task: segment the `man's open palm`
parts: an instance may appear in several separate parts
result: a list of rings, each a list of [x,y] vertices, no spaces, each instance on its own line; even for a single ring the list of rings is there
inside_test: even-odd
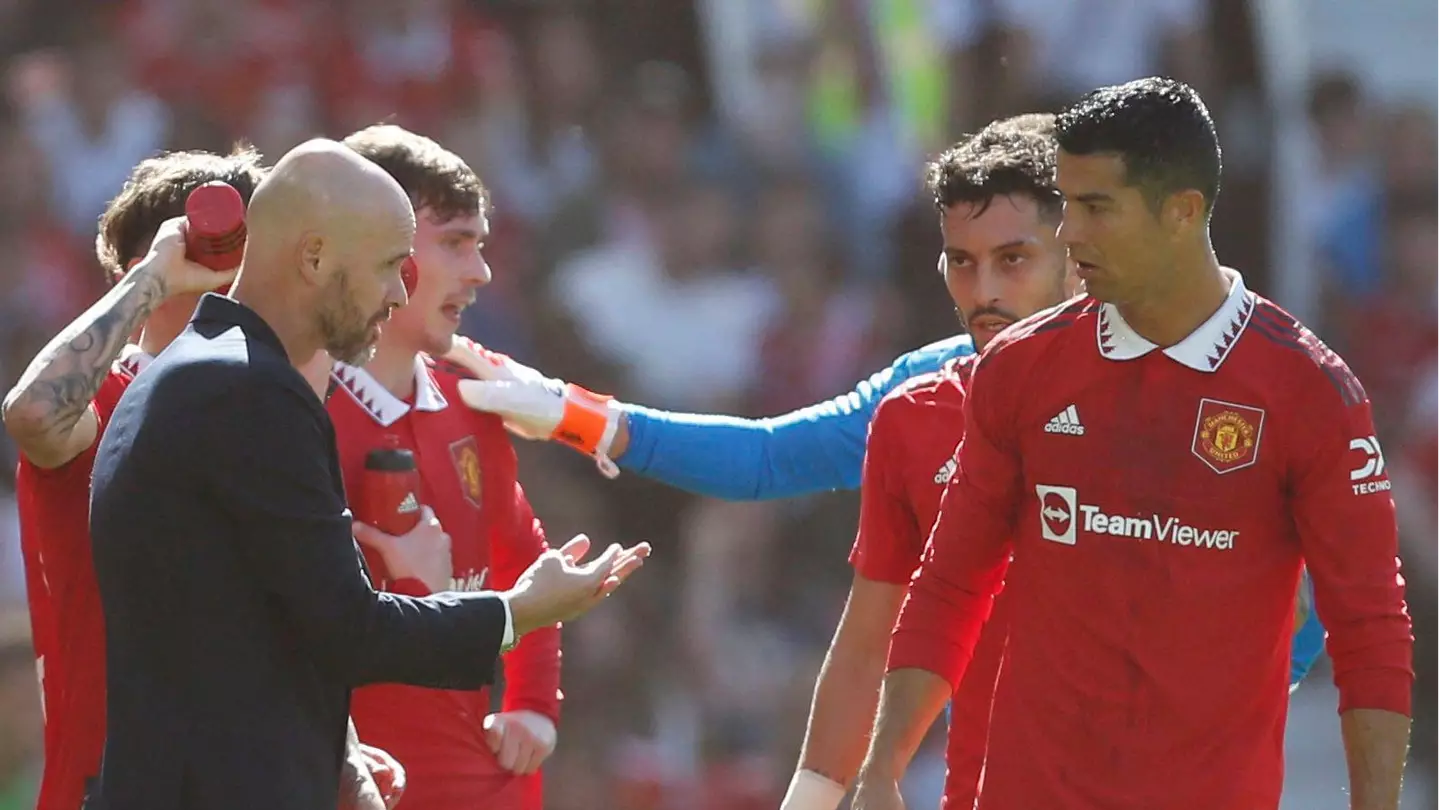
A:
[[[614,543],[601,555],[588,563],[581,562],[590,548],[590,539],[584,535],[578,535],[559,549],[552,549],[541,555],[519,579],[508,595],[517,637],[528,631],[572,619],[588,611],[610,594],[643,565],[651,550],[647,542],[626,549]]]

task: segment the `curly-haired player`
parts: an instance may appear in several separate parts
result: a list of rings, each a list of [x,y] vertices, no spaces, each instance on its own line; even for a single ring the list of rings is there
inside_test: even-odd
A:
[[[116,403],[138,371],[184,329],[200,295],[230,283],[234,271],[219,273],[184,260],[184,240],[179,224],[188,192],[209,181],[227,181],[247,200],[264,173],[257,153],[244,147],[227,156],[203,152],[175,152],[142,161],[101,217],[95,251],[112,289],[45,346],[4,400],[4,423],[21,454],[17,483],[23,551],[37,665],[46,720],[44,769],[39,804],[43,808],[79,808],[89,779],[97,773],[105,736],[104,628],[93,571],[88,524],[90,481],[95,449]],[[129,341],[139,331],[138,345]]]

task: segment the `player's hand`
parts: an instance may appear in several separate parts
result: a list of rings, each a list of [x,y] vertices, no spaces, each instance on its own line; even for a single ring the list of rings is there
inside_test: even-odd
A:
[[[506,595],[511,611],[516,639],[526,632],[572,619],[588,611],[610,594],[643,565],[651,550],[647,542],[623,550],[619,544],[613,544],[599,557],[588,563],[580,564],[591,545],[587,536],[579,534],[563,547],[546,551],[525,571]]]
[[[342,764],[340,788],[337,804],[339,810],[389,810],[375,781],[372,777],[365,756],[352,753],[345,758]]]
[[[184,233],[186,219],[182,216],[167,220],[159,228],[147,254],[133,272],[156,273],[162,279],[167,296],[202,293],[214,290],[231,283],[237,274],[238,268],[218,272],[186,259]]]
[[[612,478],[619,474],[609,455],[624,414],[611,397],[595,394],[581,387],[550,377],[505,355],[487,350],[472,341],[456,336],[444,358],[468,370],[479,379],[459,382],[460,399],[470,408],[499,415],[508,429],[521,437],[533,440],[556,440],[594,458],[603,474]]]
[[[370,525],[357,521],[352,524],[353,535],[361,545],[378,552],[391,580],[411,578],[421,581],[433,592],[448,590],[452,575],[451,540],[430,508],[422,505],[420,518],[415,528],[401,536],[389,535]]]
[[[524,775],[535,773],[555,749],[557,738],[555,724],[547,717],[531,710],[517,710],[491,714],[484,719],[483,726],[486,741],[501,768],[512,773]]]
[[[403,767],[386,751],[361,743],[360,749],[371,777],[387,810],[392,810],[399,801],[406,787],[406,776]]]
[[[866,779],[863,771],[857,784],[854,797],[851,802],[851,810],[905,810],[905,804],[896,779]]]

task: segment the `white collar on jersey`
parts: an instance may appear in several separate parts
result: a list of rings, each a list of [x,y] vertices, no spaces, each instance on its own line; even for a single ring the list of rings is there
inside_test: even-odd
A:
[[[127,344],[122,350],[116,361],[117,366],[133,378],[141,372],[154,360],[154,356],[147,353],[136,344]]]
[[[390,392],[362,368],[336,361],[331,375],[351,397],[383,427],[389,427],[410,412],[412,406]],[[422,356],[416,355],[414,366],[416,388],[414,409],[424,412],[441,411],[449,405],[438,385],[431,375]]]
[[[1163,349],[1164,355],[1196,371],[1212,373],[1219,369],[1248,324],[1255,307],[1255,297],[1247,290],[1239,273],[1229,268],[1221,268],[1231,280],[1230,292],[1220,308],[1194,331],[1178,343]],[[1113,305],[1106,303],[1100,309],[1097,321],[1097,339],[1101,355],[1109,360],[1121,361],[1134,359],[1145,355],[1159,347],[1134,331]]]

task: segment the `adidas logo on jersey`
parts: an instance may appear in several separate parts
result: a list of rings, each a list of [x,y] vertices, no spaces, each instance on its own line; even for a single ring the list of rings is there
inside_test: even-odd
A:
[[[948,483],[954,475],[958,466],[956,460],[952,457],[945,462],[937,472],[933,480],[936,485],[944,485]]]
[[[1075,406],[1071,404],[1061,412],[1049,420],[1044,427],[1045,433],[1051,433],[1078,436],[1084,435],[1085,429],[1080,420]]]
[[[419,507],[418,501],[414,493],[412,492],[406,494],[405,498],[397,508],[397,513],[402,514],[406,514],[418,511]]]

